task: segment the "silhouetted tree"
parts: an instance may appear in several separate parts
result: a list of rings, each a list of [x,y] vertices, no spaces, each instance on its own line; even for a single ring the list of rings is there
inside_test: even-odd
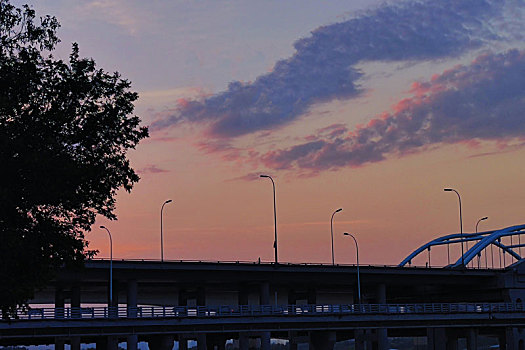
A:
[[[15,309],[32,298],[35,290],[48,282],[57,267],[82,262],[92,251],[87,250],[88,244],[83,233],[90,230],[97,214],[114,220],[115,194],[120,187],[130,191],[139,178],[130,165],[125,153],[149,134],[147,128],[139,126],[140,119],[132,114],[137,93],[130,91],[130,83],[117,73],[110,74],[96,68],[94,60],[79,57],[78,45],[74,44],[68,62],[56,59],[51,54],[59,40],[55,34],[59,24],[55,17],[36,18],[34,10],[27,6],[18,9],[7,0],[0,0],[0,250],[0,309],[4,318],[12,316]]]

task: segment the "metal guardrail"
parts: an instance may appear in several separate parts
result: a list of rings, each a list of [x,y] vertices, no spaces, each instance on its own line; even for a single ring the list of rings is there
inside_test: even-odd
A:
[[[260,261],[226,260],[222,261],[218,260],[173,260],[166,259],[162,261],[159,259],[142,259],[134,258],[130,259],[114,258],[112,263],[121,262],[138,262],[143,263],[147,262],[163,264],[173,263],[204,264],[235,265],[250,265],[271,266],[275,266],[275,262],[271,261]],[[337,267],[356,267],[357,265],[353,263],[338,263],[334,264],[321,262],[279,262],[277,266],[288,267],[304,266],[313,267],[326,267],[330,268]],[[424,265],[418,265],[414,264],[401,267],[399,265],[385,264],[360,264],[360,268],[368,268],[419,269],[442,269],[447,267],[448,265],[433,264],[432,266]],[[464,269],[469,270],[498,271],[505,270],[508,266],[484,268],[485,267],[470,267],[468,266]],[[110,262],[109,258],[96,257],[85,260],[87,261],[100,262]]]
[[[93,307],[51,308],[31,308],[27,310],[19,310],[15,318],[8,320],[10,322],[18,320],[63,320],[106,319],[137,319],[160,318],[202,318],[260,316],[307,316],[340,315],[375,315],[425,314],[484,313],[525,313],[525,306],[521,303],[428,303],[426,304],[342,304],[332,305],[328,304],[304,305],[253,305],[225,306],[152,306],[130,307]],[[0,323],[7,321],[2,319]]]
[[[232,265],[252,265],[275,266],[275,261],[263,261],[241,260],[205,260],[183,259],[166,259],[162,260],[158,259],[146,258],[138,259],[140,258],[113,258],[113,263],[118,262],[149,262],[162,264],[173,263],[188,263],[209,264]],[[323,262],[286,262],[282,261],[277,264],[280,266],[292,266],[331,267],[335,266],[342,267],[355,267],[357,264],[347,263],[339,263],[335,264]],[[360,267],[388,267],[395,268],[399,266],[391,264],[389,265],[381,264],[377,265],[367,264],[361,264]],[[110,261],[110,259],[106,257],[94,257],[86,260],[87,261]]]

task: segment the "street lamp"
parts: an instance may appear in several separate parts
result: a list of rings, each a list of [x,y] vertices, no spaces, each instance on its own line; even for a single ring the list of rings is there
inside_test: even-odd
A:
[[[344,209],[340,208],[336,210],[332,213],[330,224],[331,226],[331,243],[332,261],[332,265],[335,265],[334,254],[334,246],[333,229],[333,219],[335,214],[343,210]]]
[[[457,194],[459,202],[459,209],[460,225],[461,245],[461,251],[462,257],[461,255],[462,264],[465,268],[464,260],[464,256],[463,239],[462,217],[462,211],[461,198],[459,193],[455,189],[449,188],[445,188],[444,191],[453,192],[454,192]]]
[[[349,236],[354,240],[356,248],[356,257],[357,275],[358,295],[358,303],[361,304],[361,294],[360,281],[359,262],[359,257],[358,244],[356,239],[352,234],[345,232],[344,234],[345,236]]]
[[[484,217],[482,218],[481,218],[477,221],[476,226],[475,232],[478,233],[478,226],[481,221],[489,219],[487,218],[489,217]]]
[[[268,175],[261,174],[260,177],[263,178],[268,178],[271,180],[273,189],[273,194],[274,214],[274,236],[275,234],[274,240],[275,260],[275,264],[278,264],[278,258],[277,237],[277,232],[276,211],[276,198],[275,185],[274,181],[272,177]]]
[[[109,236],[110,242],[110,279],[109,284],[110,288],[109,297],[109,305],[110,307],[113,306],[112,300],[113,292],[113,287],[112,268],[112,239],[110,231],[106,227],[102,225],[100,228],[106,230]]]
[[[478,226],[481,221],[486,220],[489,218],[487,217],[483,217],[479,219],[476,224],[475,232],[478,233]],[[480,263],[481,253],[482,252],[478,253],[478,268],[480,268]],[[485,250],[485,255],[486,265],[487,267],[487,255]]]
[[[168,200],[167,200],[162,204],[160,218],[160,224],[161,242],[161,259],[162,263],[164,261],[163,252],[163,210],[165,205],[172,202],[172,200],[170,199]]]

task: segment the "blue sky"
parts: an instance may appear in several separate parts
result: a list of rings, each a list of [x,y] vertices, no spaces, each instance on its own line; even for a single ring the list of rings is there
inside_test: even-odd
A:
[[[79,42],[81,55],[92,57],[104,70],[121,72],[141,95],[135,111],[151,129],[151,137],[129,155],[142,180],[131,194],[118,194],[118,222],[102,223],[115,230],[116,254],[125,257],[158,257],[158,208],[168,196],[174,200],[166,212],[166,255],[174,258],[243,260],[272,259],[272,218],[268,186],[257,174],[271,173],[278,183],[280,248],[285,261],[330,261],[328,221],[334,208],[345,207],[337,217],[336,230],[357,232],[363,248],[363,260],[372,263],[395,263],[422,242],[440,234],[458,231],[455,199],[441,192],[443,187],[457,187],[465,197],[465,221],[471,227],[482,215],[491,218],[482,224],[494,228],[521,223],[523,210],[521,190],[524,151],[525,61],[523,38],[525,4],[523,0],[407,1],[118,1],[29,1],[40,14],[54,14],[62,24],[58,57],[67,58],[71,41]],[[336,251],[343,262],[353,261],[344,238],[338,234]],[[93,245],[106,255],[104,239],[93,233]]]

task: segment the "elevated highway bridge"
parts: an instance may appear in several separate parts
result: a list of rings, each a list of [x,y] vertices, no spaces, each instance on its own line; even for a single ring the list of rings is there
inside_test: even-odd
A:
[[[507,229],[473,234],[443,236],[422,246],[396,266],[323,265],[319,264],[276,264],[253,262],[212,262],[121,260],[112,262],[112,295],[109,299],[109,278],[110,260],[89,260],[82,269],[60,271],[50,285],[37,293],[32,301],[31,320],[28,314],[21,313],[21,319],[13,322],[3,321],[0,328],[0,344],[54,343],[59,350],[68,342],[76,350],[81,342],[96,340],[97,347],[114,349],[119,341],[127,341],[129,350],[135,349],[139,340],[147,340],[154,349],[172,349],[174,340],[179,340],[179,349],[184,350],[188,339],[197,340],[199,349],[214,348],[223,349],[226,339],[235,339],[243,350],[256,338],[262,349],[269,349],[271,339],[288,339],[292,348],[305,341],[314,349],[330,349],[336,341],[355,338],[356,350],[388,349],[388,336],[403,335],[425,336],[430,349],[454,349],[459,338],[466,338],[470,349],[476,349],[477,334],[493,336],[499,340],[500,346],[509,349],[523,349],[525,338],[525,314],[521,307],[525,297],[525,265],[521,257],[521,235],[525,226],[515,226]],[[471,242],[470,247],[461,258],[443,268],[419,267],[408,265],[420,254],[429,252],[433,246],[460,244]],[[502,251],[510,265],[500,268],[467,268],[468,264],[490,248]],[[464,308],[462,312],[430,312],[427,305],[457,305]],[[273,314],[227,315],[226,310],[234,311],[272,309]],[[164,313],[144,317],[144,311],[164,309]],[[363,312],[372,305],[378,305],[380,312]],[[360,274],[361,304],[358,304],[358,270]],[[424,310],[420,312],[407,312],[411,308],[401,305],[415,305],[412,310]],[[104,309],[105,317],[89,317],[90,313],[100,315]],[[503,311],[497,305],[507,305],[510,309]],[[467,305],[482,305],[471,310]],[[38,305],[53,306],[51,310]],[[105,308],[111,298],[112,304]],[[178,309],[183,313],[173,314]],[[310,312],[297,313],[304,309]]]

